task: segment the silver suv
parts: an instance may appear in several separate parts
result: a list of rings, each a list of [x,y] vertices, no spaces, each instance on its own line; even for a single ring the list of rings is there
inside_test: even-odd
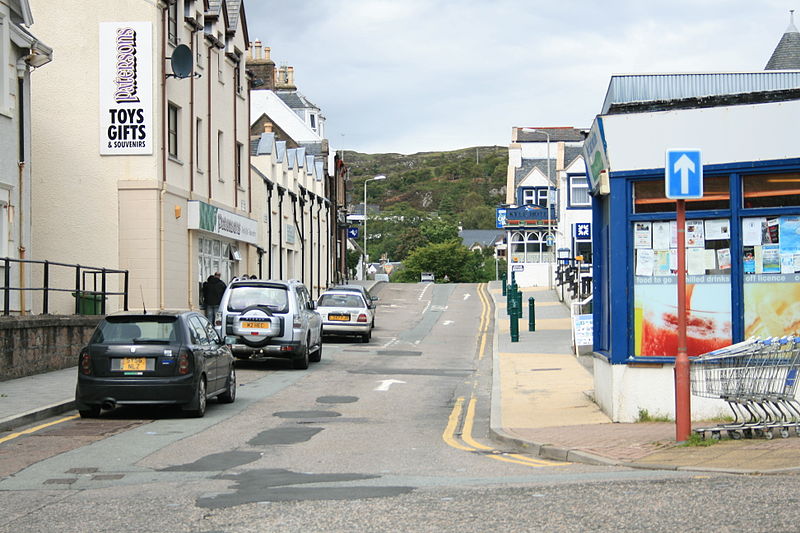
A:
[[[221,300],[218,317],[220,335],[225,337],[235,357],[240,359],[259,360],[270,358],[290,359],[295,369],[307,369],[310,362],[320,362],[322,354],[322,320],[305,286],[298,280],[279,281],[275,280],[243,280],[229,283]]]

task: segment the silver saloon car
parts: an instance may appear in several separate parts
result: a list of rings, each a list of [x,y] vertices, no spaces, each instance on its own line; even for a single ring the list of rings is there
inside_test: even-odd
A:
[[[365,343],[370,342],[374,318],[374,311],[372,307],[360,293],[342,290],[330,290],[325,292],[319,297],[317,310],[322,318],[322,329],[324,335],[340,335],[357,336]]]

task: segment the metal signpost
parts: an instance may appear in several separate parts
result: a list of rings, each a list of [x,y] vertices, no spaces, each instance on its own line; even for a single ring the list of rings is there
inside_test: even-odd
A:
[[[676,418],[676,441],[687,441],[691,433],[690,374],[686,337],[686,314],[687,310],[686,293],[685,234],[685,199],[703,198],[703,173],[700,150],[674,150],[666,151],[665,178],[665,197],[676,200],[678,258],[677,289],[678,309],[678,345],[674,369]]]

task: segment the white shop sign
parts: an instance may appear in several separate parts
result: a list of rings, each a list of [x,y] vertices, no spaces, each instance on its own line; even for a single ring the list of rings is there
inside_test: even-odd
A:
[[[152,26],[150,22],[102,22],[99,26],[99,135],[100,140],[99,151],[101,155],[148,155],[153,153],[154,134],[153,123],[153,98],[152,94],[153,68]]]

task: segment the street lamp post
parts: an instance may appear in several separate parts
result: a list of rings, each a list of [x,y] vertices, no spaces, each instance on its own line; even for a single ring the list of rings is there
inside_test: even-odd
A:
[[[555,242],[555,238],[552,235],[551,203],[550,199],[551,193],[550,187],[552,183],[551,174],[550,147],[550,142],[551,140],[549,132],[538,129],[530,129],[531,132],[545,135],[547,142],[547,179],[548,183],[547,194],[547,218],[548,216],[546,242],[551,237]],[[552,288],[552,258],[548,262],[549,266],[548,283],[548,288]]]
[[[368,257],[367,250],[367,182],[386,179],[386,175],[379,175],[372,178],[369,178],[364,181],[364,211],[363,209],[364,221],[363,228],[364,232],[363,241],[364,239],[363,254],[362,279],[366,280],[367,272]]]

